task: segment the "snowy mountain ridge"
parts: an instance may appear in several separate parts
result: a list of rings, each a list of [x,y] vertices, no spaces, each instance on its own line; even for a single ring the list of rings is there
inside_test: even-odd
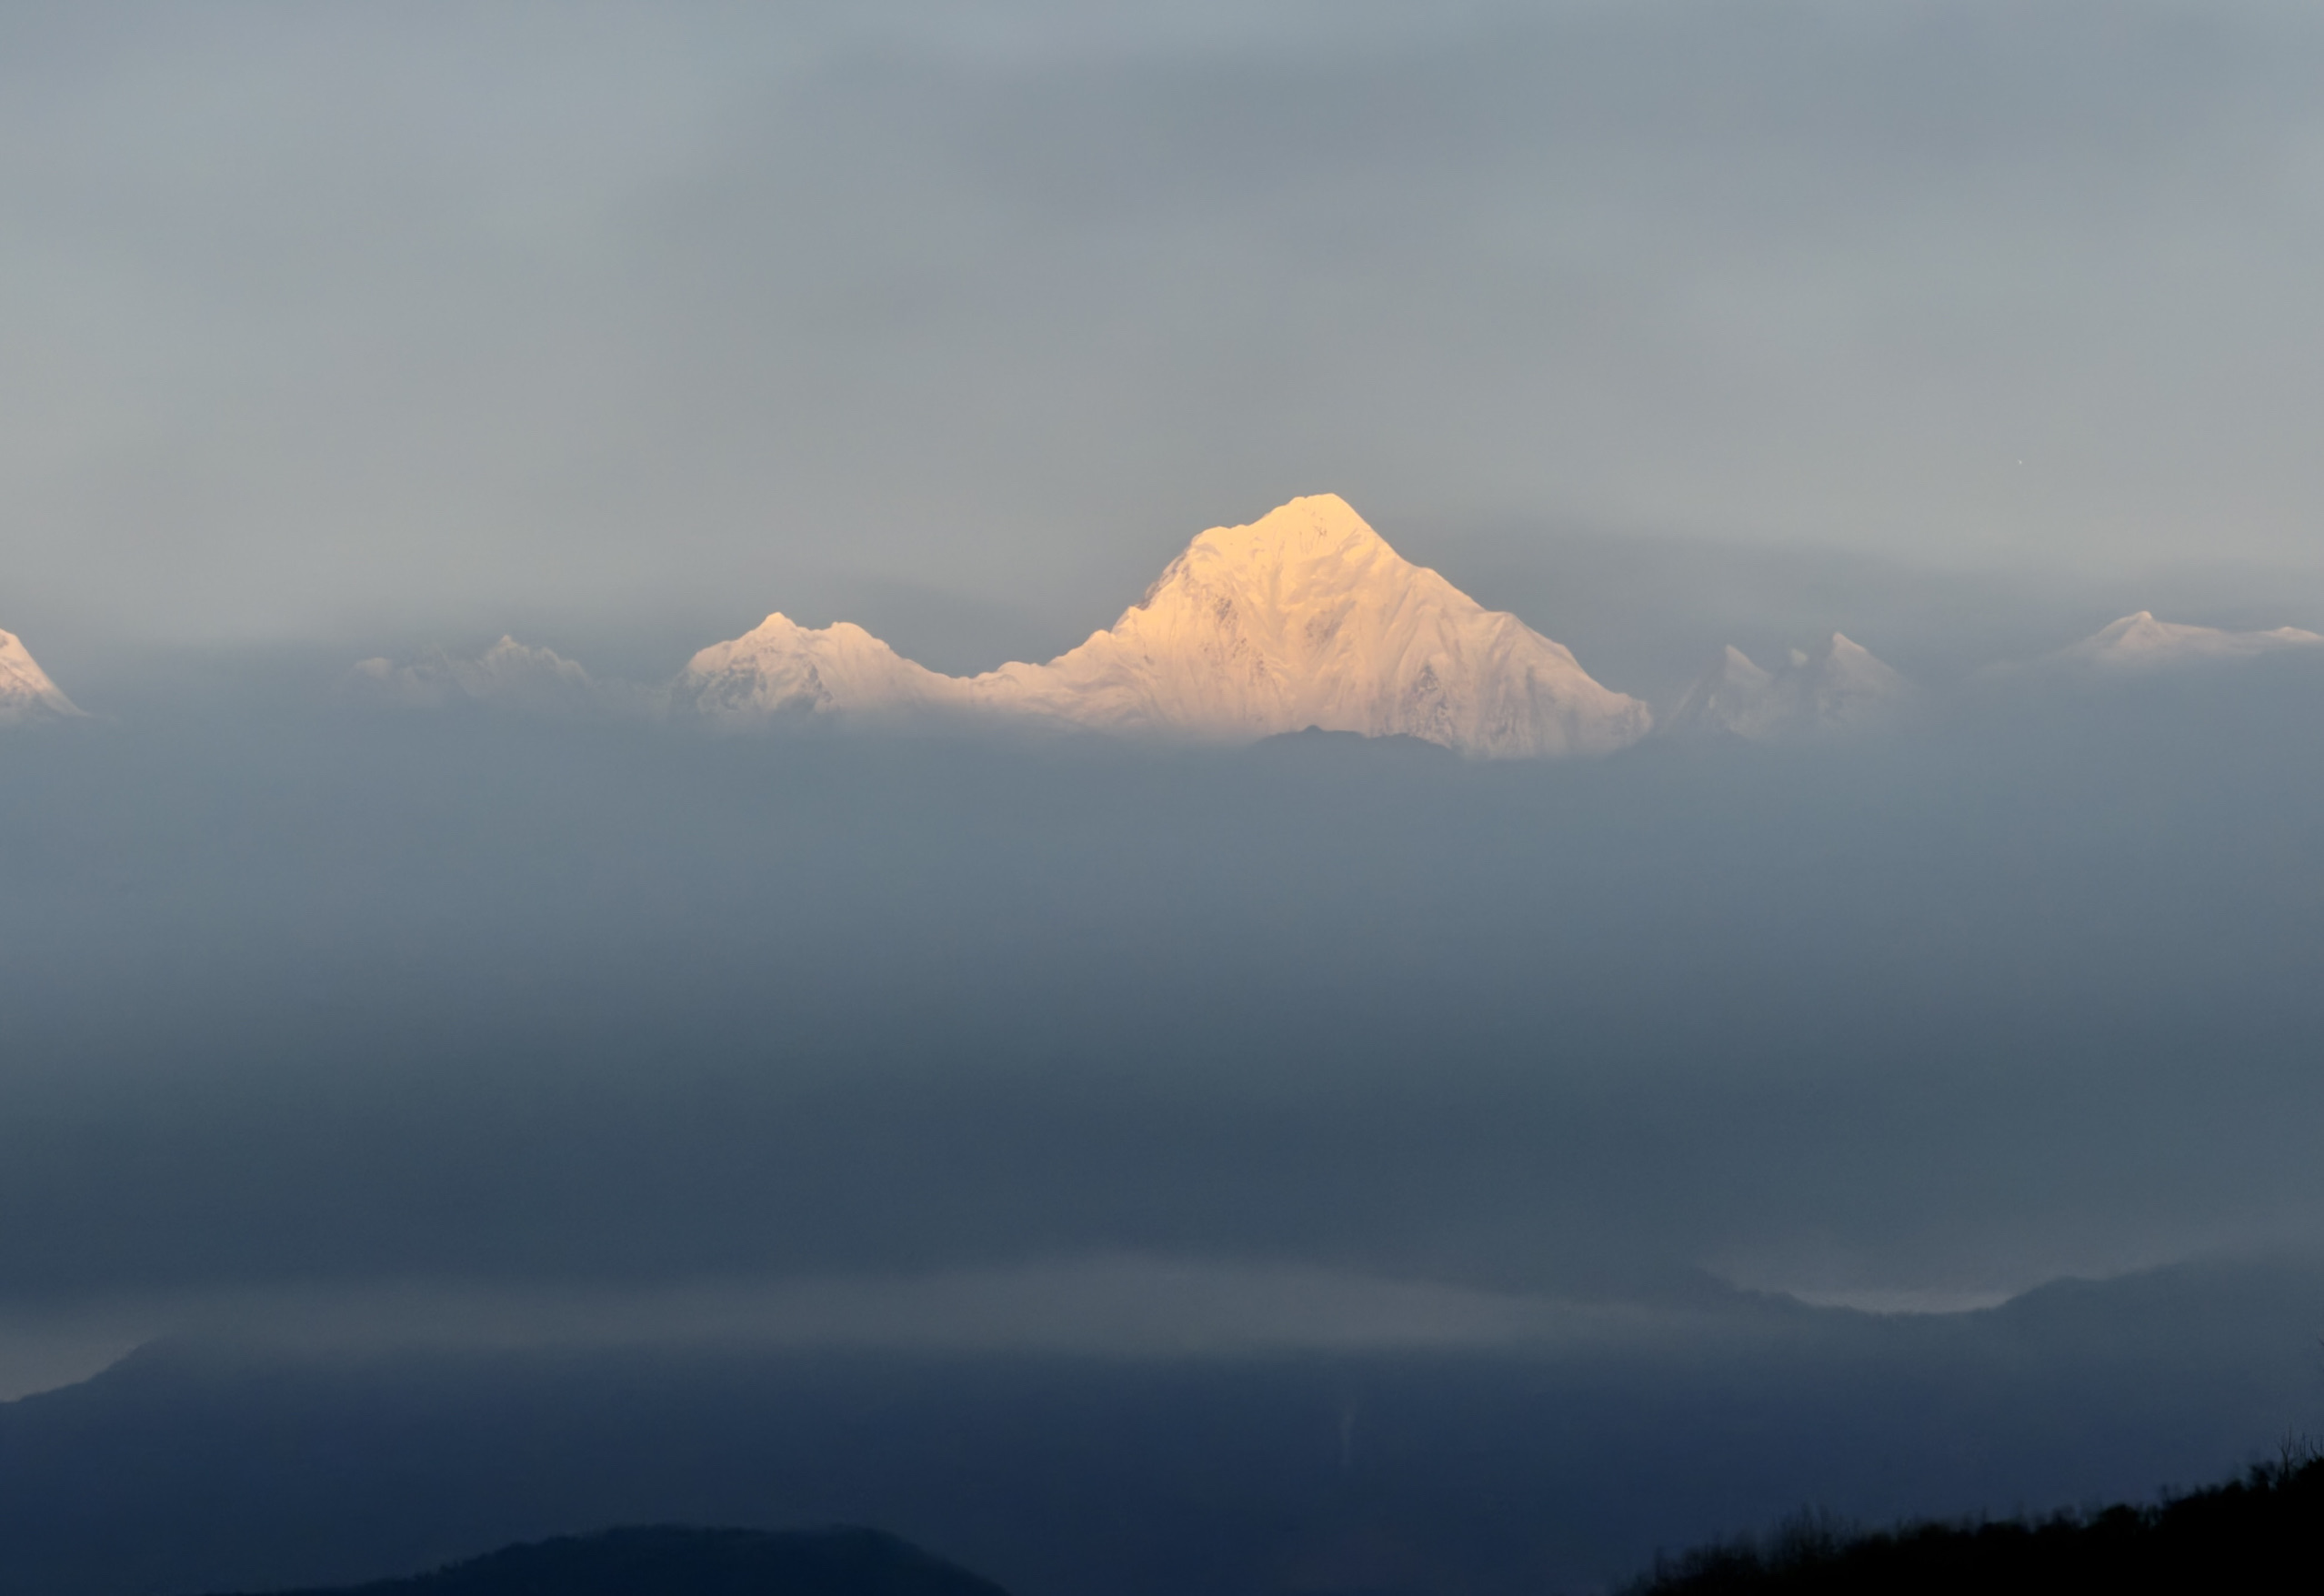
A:
[[[932,671],[897,654],[888,645],[854,623],[842,621],[822,628],[803,627],[778,611],[744,636],[706,647],[694,656],[675,688],[678,701],[695,713],[725,722],[749,724],[780,717],[839,713],[886,716],[967,709],[975,702],[969,681]]]
[[[2242,660],[2283,651],[2324,647],[2324,635],[2290,627],[2264,630],[2237,631],[2157,620],[2151,612],[2142,611],[2116,620],[2094,635],[2035,662],[2039,666],[2112,673],[2139,672],[2203,662]]]
[[[855,623],[806,627],[778,611],[743,635],[699,649],[678,676],[657,685],[593,677],[576,660],[506,637],[473,659],[430,647],[415,657],[362,659],[341,684],[347,699],[390,709],[442,710],[466,705],[532,714],[686,719],[741,730],[813,721],[1069,729],[1193,742],[1241,743],[1306,730],[1415,738],[1484,759],[1608,754],[1655,732],[1781,742],[1823,739],[2023,698],[2027,703],[2266,658],[2324,663],[2324,634],[2289,627],[2245,631],[2159,621],[2149,610],[2124,617],[2079,641],[2023,663],[1992,665],[1934,691],[1920,688],[1840,632],[1767,670],[1733,646],[1689,686],[1658,727],[1646,703],[1599,684],[1566,648],[1505,612],[1488,610],[1435,571],[1406,561],[1343,499],[1328,494],[1294,499],[1248,525],[1214,527],[1197,536],[1115,623],[1047,663],[1013,662],[977,676],[955,677],[922,667]],[[15,635],[0,630],[0,728],[81,717]]]
[[[676,707],[729,722],[832,713],[866,717],[951,714],[1207,741],[1247,741],[1309,727],[1375,736],[1407,735],[1482,758],[1518,758],[1609,752],[1639,739],[1652,726],[1647,705],[1598,684],[1567,649],[1506,613],[1489,611],[1433,571],[1407,563],[1340,497],[1325,495],[1296,499],[1247,526],[1213,528],[1198,536],[1115,625],[1047,664],[1013,663],[974,678],[949,678],[910,662],[857,626],[803,628],[778,613],[745,636],[700,651],[673,689]]]

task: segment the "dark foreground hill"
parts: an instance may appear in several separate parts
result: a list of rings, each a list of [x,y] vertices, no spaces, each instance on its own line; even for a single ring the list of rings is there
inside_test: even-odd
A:
[[[788,1532],[671,1527],[626,1528],[516,1546],[415,1577],[284,1596],[1006,1596],[1000,1587],[891,1536],[861,1528]]]
[[[2116,1593],[2215,1591],[2234,1592],[2313,1588],[2324,1547],[2324,1458],[2253,1469],[2243,1480],[2142,1508],[2119,1504],[2099,1513],[1994,1522],[1912,1524],[1880,1533],[1845,1536],[1812,1521],[1792,1524],[1767,1545],[1736,1544],[1694,1552],[1631,1587],[1633,1596],[1996,1596],[2085,1591]]]

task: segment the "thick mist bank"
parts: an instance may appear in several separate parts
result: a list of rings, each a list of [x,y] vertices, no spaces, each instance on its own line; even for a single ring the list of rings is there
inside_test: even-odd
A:
[[[2309,1239],[2324,1222],[2324,1182],[2308,1152],[2324,921],[2324,753],[2314,672],[2254,668],[1960,713],[1918,734],[1819,749],[1644,747],[1607,761],[1485,768],[1409,745],[1300,737],[1236,752],[815,736],[743,739],[476,714],[359,716],[282,698],[253,716],[225,694],[9,742],[0,771],[0,990],[13,1039],[0,1085],[0,1237],[17,1300],[374,1277],[641,1279],[937,1268],[1104,1252],[1288,1260],[1563,1290],[1625,1291],[1698,1266],[1798,1289],[1998,1289],[2231,1242]]]
[[[2264,1455],[2324,1409],[2315,1329],[2324,1319],[2324,1276],[2311,1261],[2182,1267],[2122,1280],[2054,1285],[1988,1312],[1899,1320],[1736,1297],[1657,1317],[1643,1334],[1578,1343],[1156,1356],[656,1348],[394,1351],[185,1342],[152,1347],[84,1385],[0,1406],[0,1581],[68,1596],[176,1596],[405,1573],[506,1542],[617,1522],[878,1523],[982,1570],[1024,1596],[1400,1589],[1489,1593],[1601,1589],[1646,1567],[1654,1553],[1767,1526],[1806,1504],[1875,1524],[1904,1515],[2036,1511],[2130,1498],[2219,1477]]]

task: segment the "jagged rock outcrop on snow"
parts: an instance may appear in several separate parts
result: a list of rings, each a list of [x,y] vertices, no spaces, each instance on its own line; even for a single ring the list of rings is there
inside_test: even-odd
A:
[[[0,629],[0,726],[27,725],[80,718],[83,714],[52,681],[16,635]]]
[[[674,704],[729,722],[800,714],[962,715],[1212,741],[1247,741],[1307,728],[1417,738],[1482,758],[1517,758],[1608,752],[1639,739],[1652,725],[1645,704],[1598,684],[1566,649],[1506,613],[1488,611],[1435,572],[1406,562],[1340,497],[1327,495],[1294,500],[1248,526],[1214,528],[1197,537],[1114,626],[1047,664],[1011,664],[970,679],[947,677],[909,662],[856,626],[803,628],[778,614],[745,637],[701,651],[673,689]]]
[[[1734,647],[1688,688],[1663,729],[1671,736],[1728,734],[1751,740],[1795,740],[1849,733],[1893,724],[1908,707],[1914,694],[1906,679],[1863,647],[1836,631],[1823,646],[1812,651],[1792,650],[1788,660],[1774,672],[1762,669]]]

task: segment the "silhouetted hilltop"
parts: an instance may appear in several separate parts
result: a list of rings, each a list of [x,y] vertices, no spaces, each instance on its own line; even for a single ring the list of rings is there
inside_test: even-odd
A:
[[[891,1536],[861,1528],[775,1533],[729,1529],[652,1527],[621,1529],[511,1547],[422,1575],[322,1591],[285,1592],[282,1596],[1006,1596],[1001,1588]]]
[[[1994,1596],[2082,1591],[2120,1592],[2251,1591],[2303,1587],[2315,1577],[2317,1553],[2324,1547],[2324,1459],[2254,1468],[2243,1480],[2141,1508],[2120,1504],[2094,1514],[1972,1523],[1918,1522],[1881,1532],[1848,1536],[1814,1520],[1794,1522],[1765,1544],[1742,1543],[1701,1550],[1668,1563],[1631,1587],[1632,1596],[1933,1596],[1960,1592]]]

